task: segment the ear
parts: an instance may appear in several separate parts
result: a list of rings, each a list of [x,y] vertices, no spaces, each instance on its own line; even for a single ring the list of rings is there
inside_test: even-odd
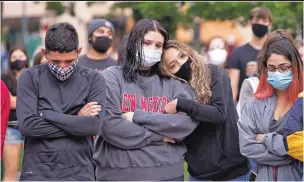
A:
[[[41,49],[42,54],[46,57],[47,51],[45,49]]]
[[[81,47],[79,48],[78,49],[77,53],[79,56],[82,50],[82,47]]]

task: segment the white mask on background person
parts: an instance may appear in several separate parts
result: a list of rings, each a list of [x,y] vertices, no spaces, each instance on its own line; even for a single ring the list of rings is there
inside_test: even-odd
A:
[[[216,48],[218,49],[214,49],[210,51],[208,51],[209,62],[216,65],[221,65],[225,63],[227,57],[227,53],[228,54],[226,50],[224,49]]]
[[[150,67],[161,61],[162,51],[163,50],[157,50],[151,49],[144,47],[143,46],[142,62],[142,66],[145,67]]]

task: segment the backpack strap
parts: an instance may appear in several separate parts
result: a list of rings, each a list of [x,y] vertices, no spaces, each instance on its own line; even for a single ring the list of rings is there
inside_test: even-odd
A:
[[[251,86],[252,86],[253,90],[253,93],[255,93],[258,87],[259,83],[259,78],[257,77],[251,77],[247,80],[249,81]]]

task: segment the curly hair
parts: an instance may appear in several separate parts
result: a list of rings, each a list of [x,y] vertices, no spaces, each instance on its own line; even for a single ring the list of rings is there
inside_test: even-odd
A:
[[[211,80],[211,76],[209,67],[208,67],[206,63],[205,65],[204,58],[197,53],[193,48],[181,42],[173,40],[169,40],[165,46],[164,51],[168,50],[168,49],[172,48],[176,49],[180,51],[184,54],[188,56],[191,61],[190,68],[191,66],[191,76],[189,82],[189,83],[194,90],[195,93],[197,98],[198,102],[202,104],[209,104],[211,101],[212,92],[210,88]],[[162,61],[160,65],[161,74],[175,78],[180,80],[186,82],[185,80],[181,79],[170,73],[168,69],[164,63],[164,61]],[[164,60],[164,53],[163,56],[162,60]]]

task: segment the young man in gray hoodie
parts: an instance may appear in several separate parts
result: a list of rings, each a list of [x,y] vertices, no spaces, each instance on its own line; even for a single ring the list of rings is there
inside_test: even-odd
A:
[[[133,28],[130,34],[126,49],[126,59],[123,67],[111,67],[102,72],[107,81],[107,93],[106,97],[107,105],[105,112],[105,118],[101,127],[101,134],[96,138],[94,153],[94,159],[96,166],[96,176],[97,180],[112,180],[117,181],[134,180],[146,181],[150,180],[157,181],[162,180],[183,181],[184,169],[184,156],[186,148],[182,140],[194,130],[199,122],[194,122],[189,116],[182,114],[165,114],[164,106],[170,101],[180,96],[186,98],[196,100],[195,94],[189,85],[173,79],[160,76],[158,65],[161,59],[161,54],[164,46],[169,38],[168,34],[159,22],[145,19],[139,21]]]
[[[78,56],[81,50],[78,46],[78,35],[74,27],[67,23],[61,23],[51,26],[47,32],[45,40],[45,47],[42,51],[47,59],[47,63],[38,65],[25,70],[23,72],[19,78],[17,90],[17,116],[19,123],[19,130],[25,138],[24,154],[20,181],[43,181],[47,180],[62,181],[95,181],[93,158],[93,136],[97,135],[103,119],[105,111],[105,101],[106,83],[104,77],[99,73],[88,68],[83,67],[77,64]]]

